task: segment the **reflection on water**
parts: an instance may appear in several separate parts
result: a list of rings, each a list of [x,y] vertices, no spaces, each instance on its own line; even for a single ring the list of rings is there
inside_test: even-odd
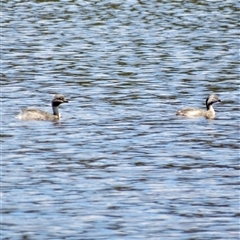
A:
[[[239,131],[238,120],[239,104],[237,80],[239,76],[238,56],[237,1],[186,2],[126,1],[113,3],[108,1],[93,2],[79,1],[37,1],[33,2],[10,1],[3,3],[3,25],[2,92],[2,235],[4,239],[160,239],[238,239],[238,223]],[[61,108],[62,121],[58,122],[23,122],[14,118],[21,108],[34,107],[51,112],[50,100],[55,93],[65,94],[70,103]],[[174,115],[177,110],[188,106],[204,108],[206,97],[211,93],[217,93],[223,102],[215,105],[216,120],[196,119],[185,119]]]

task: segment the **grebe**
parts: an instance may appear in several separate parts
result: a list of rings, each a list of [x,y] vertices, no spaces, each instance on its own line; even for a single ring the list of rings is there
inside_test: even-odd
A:
[[[52,100],[52,104],[53,114],[37,109],[22,109],[22,110],[17,116],[18,119],[23,120],[36,120],[55,121],[60,119],[59,106],[60,104],[64,103],[68,103],[68,101],[64,96],[60,94],[56,94],[53,98]]]
[[[176,112],[176,115],[179,115],[187,117],[205,117],[208,119],[214,119],[215,117],[215,113],[214,109],[212,105],[217,102],[221,102],[217,95],[213,94],[212,95],[208,95],[210,96],[206,99],[206,106],[207,110],[200,109],[196,108],[189,108],[180,110]]]

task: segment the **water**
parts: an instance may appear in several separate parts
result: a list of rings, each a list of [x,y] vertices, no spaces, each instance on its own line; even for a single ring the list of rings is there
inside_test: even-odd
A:
[[[239,31],[237,27],[239,20],[237,1],[170,1],[26,1],[2,1],[2,73],[1,78],[2,106],[1,217],[1,239],[172,239],[239,239],[239,88],[238,84],[239,72]],[[21,108],[33,106],[51,112],[50,99],[56,93],[65,94],[70,103],[61,105],[62,120],[58,123],[46,122],[22,122],[14,118]],[[204,108],[205,98],[211,93],[218,94],[222,102],[214,105],[217,115],[215,120],[197,119],[185,119],[174,115],[175,111],[187,106]]]

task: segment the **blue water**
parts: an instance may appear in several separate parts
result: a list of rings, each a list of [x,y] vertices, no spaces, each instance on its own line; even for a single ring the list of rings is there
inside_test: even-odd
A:
[[[186,240],[239,239],[239,56],[238,1],[233,1],[106,1],[2,1],[1,125],[1,239],[56,239],[120,239],[173,239]],[[70,101],[60,107],[62,118],[59,122],[18,121],[15,117],[21,108],[34,107],[51,112],[50,101],[55,93],[64,94]],[[203,118],[187,119],[175,115],[176,110],[187,107],[205,108],[205,98],[212,93],[218,94],[222,102],[214,105],[217,119],[209,120]]]

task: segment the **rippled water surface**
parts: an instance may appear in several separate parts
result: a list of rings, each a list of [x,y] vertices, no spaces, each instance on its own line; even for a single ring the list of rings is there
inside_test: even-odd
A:
[[[2,26],[2,51],[1,74],[2,103],[1,136],[2,141],[1,182],[1,239],[90,239],[184,239],[212,239],[239,239],[239,84],[239,29],[239,2],[234,0],[220,1],[106,1],[6,1],[1,2]],[[18,121],[15,116],[23,107],[37,107],[51,112],[50,101],[55,93],[64,94],[70,102],[61,105],[61,122]],[[222,102],[214,105],[216,112],[216,120],[182,118],[175,115],[176,110],[189,106],[205,108],[205,99],[211,93],[217,93]]]

